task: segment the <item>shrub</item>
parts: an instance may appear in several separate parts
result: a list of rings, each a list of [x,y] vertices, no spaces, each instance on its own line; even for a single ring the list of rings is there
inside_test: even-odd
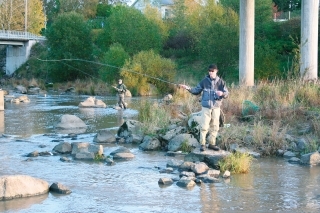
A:
[[[234,174],[243,173],[248,173],[250,169],[251,164],[253,159],[254,158],[247,153],[245,153],[236,152],[229,155],[218,162],[218,164],[220,168],[221,171],[225,171],[227,170]]]
[[[173,91],[173,84],[169,83],[173,81],[176,74],[175,68],[176,66],[174,62],[169,59],[162,58],[162,57],[151,50],[152,51],[143,51],[133,56],[132,60],[127,60],[120,73],[125,79],[126,85],[129,89],[135,88],[139,95],[144,95],[149,94],[150,88],[150,84],[156,87],[159,93],[163,94]]]

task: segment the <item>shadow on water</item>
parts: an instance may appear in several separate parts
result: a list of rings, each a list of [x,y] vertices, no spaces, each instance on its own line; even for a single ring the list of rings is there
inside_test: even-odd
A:
[[[7,201],[0,201],[0,212],[23,212],[27,213],[42,212],[54,213],[83,212],[100,212],[143,213],[147,212],[186,213],[237,212],[320,212],[320,167],[312,167],[290,164],[285,159],[271,158],[266,158],[255,160],[252,169],[248,174],[232,175],[230,179],[222,180],[218,183],[197,185],[190,189],[179,188],[175,183],[164,188],[158,184],[159,178],[178,178],[178,174],[168,174],[160,173],[158,168],[165,168],[169,160],[178,158],[167,156],[162,152],[144,152],[138,149],[138,145],[124,144],[110,144],[104,145],[104,155],[108,156],[113,151],[122,146],[127,147],[136,156],[131,161],[117,162],[112,167],[103,163],[78,161],[64,162],[60,161],[61,156],[35,157],[28,161],[25,155],[36,150],[41,151],[51,151],[60,141],[73,142],[92,142],[97,130],[107,128],[116,128],[126,120],[135,116],[138,111],[131,109],[122,112],[111,108],[103,109],[79,109],[77,105],[87,97],[55,96],[39,97],[33,96],[28,104],[16,104],[6,103],[4,113],[0,114],[0,129],[7,137],[0,137],[0,175],[10,175],[23,174],[46,180],[50,185],[54,182],[59,182],[68,187],[73,193],[61,196],[50,193],[46,195]],[[54,125],[62,114],[73,114],[79,117],[86,123],[88,127],[85,133],[80,135],[74,140],[58,134],[44,134],[48,133],[55,133]],[[117,102],[115,97],[99,98],[109,105],[113,105]],[[132,105],[139,99],[130,99]]]

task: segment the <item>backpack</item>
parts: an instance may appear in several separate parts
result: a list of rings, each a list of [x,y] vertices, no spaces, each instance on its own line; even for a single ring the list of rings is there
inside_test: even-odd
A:
[[[219,125],[219,127],[224,127],[225,119],[225,115],[222,110],[221,108],[220,110]]]

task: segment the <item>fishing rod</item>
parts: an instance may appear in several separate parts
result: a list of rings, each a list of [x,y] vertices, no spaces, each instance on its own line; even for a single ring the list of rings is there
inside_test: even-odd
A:
[[[95,64],[103,66],[106,66],[114,68],[121,69],[121,68],[121,67],[114,66],[112,65],[99,62],[92,61],[83,59],[50,59],[52,60],[36,58],[37,60],[45,62],[59,62],[64,64],[75,69],[94,78],[97,78],[93,76],[88,74],[83,71],[65,63],[62,61],[80,61]],[[160,81],[177,86],[179,86],[180,85],[175,83],[159,78],[155,77],[142,73],[137,72],[132,70],[122,68],[124,71],[126,71],[140,75]]]

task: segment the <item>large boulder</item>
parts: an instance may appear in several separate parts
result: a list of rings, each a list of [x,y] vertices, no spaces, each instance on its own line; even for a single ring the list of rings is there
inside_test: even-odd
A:
[[[168,141],[174,137],[183,133],[186,133],[187,131],[187,129],[185,127],[179,126],[175,128],[168,131],[163,135],[160,135],[161,139],[166,140],[164,141]]]
[[[93,142],[100,143],[115,143],[116,141],[116,134],[115,130],[111,129],[103,129],[99,130],[97,134],[95,136],[93,140]]]
[[[192,136],[194,135],[188,134],[180,134],[178,135],[177,135],[170,140],[168,144],[168,150],[171,151],[178,151],[181,147],[183,143],[187,143],[185,144],[191,147],[194,148],[198,146],[199,146],[198,140],[197,139]]]
[[[201,153],[199,149],[195,149],[190,153],[185,156],[184,161],[191,162],[204,162],[209,166],[216,169],[217,167],[218,169],[218,162],[225,157],[226,157],[231,154],[230,152],[222,150],[218,151],[215,151],[208,149],[206,151],[202,152]]]
[[[133,134],[140,135],[142,134],[141,125],[142,124],[138,121],[134,120],[126,120],[119,128],[117,134],[120,138],[121,137],[125,138]]]
[[[85,101],[80,103],[78,106],[81,107],[98,108],[106,108],[106,104],[101,100],[97,99],[94,97],[88,97]]]
[[[131,120],[127,120],[120,126],[117,132],[117,136],[120,138],[123,138],[126,143],[139,143],[142,141],[143,137],[143,133],[141,128],[141,124],[139,121]]]
[[[101,145],[94,145],[87,142],[75,142],[71,144],[72,148],[71,156],[72,155],[77,160],[95,160],[96,157],[103,157],[103,146]]]
[[[22,85],[18,85],[15,87],[15,91],[21,93],[22,94],[26,94],[27,93],[27,89],[23,86]]]
[[[8,200],[17,198],[28,197],[44,194],[48,193],[49,189],[49,184],[45,181],[40,179],[25,175],[10,175],[8,176],[0,176],[0,200]]]
[[[24,96],[21,96],[17,98],[13,98],[9,101],[12,103],[17,103],[18,104],[22,102],[23,103],[29,103],[30,101],[30,100],[26,95],[22,95]]]
[[[53,151],[55,151],[59,153],[64,154],[71,153],[72,150],[71,145],[69,142],[62,142],[60,143],[53,148]]]
[[[83,133],[86,131],[87,127],[87,125],[78,117],[74,115],[67,114],[62,116],[61,115],[60,122],[56,125],[56,129],[61,133]]]
[[[148,151],[159,150],[161,146],[161,145],[160,141],[156,138],[155,137],[151,137],[147,135],[147,136],[144,137],[143,141],[139,146],[140,149],[144,151]]]

